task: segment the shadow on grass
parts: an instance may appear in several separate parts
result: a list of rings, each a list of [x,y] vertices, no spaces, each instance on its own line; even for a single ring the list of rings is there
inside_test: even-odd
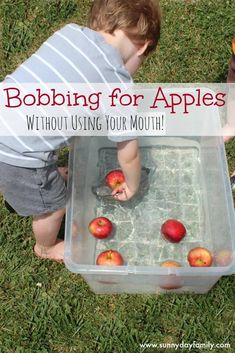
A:
[[[64,240],[65,224],[65,217],[64,215],[62,222],[60,230],[58,236],[58,238]],[[13,214],[17,214],[17,213],[7,201],[4,201],[5,208],[7,209],[9,213]],[[20,217],[23,217],[21,216],[17,215]]]

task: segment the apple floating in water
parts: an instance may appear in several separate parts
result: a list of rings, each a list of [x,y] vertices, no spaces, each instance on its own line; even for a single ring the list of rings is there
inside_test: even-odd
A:
[[[160,288],[169,290],[172,289],[177,289],[182,287],[182,282],[181,278],[173,274],[169,274],[171,275],[161,275],[160,278]],[[169,268],[174,267],[182,267],[180,263],[176,261],[172,260],[168,260],[163,262],[160,264],[161,267],[165,267]]]
[[[117,169],[110,171],[105,177],[105,181],[107,186],[111,188],[113,190],[117,188],[123,183],[125,182],[125,178],[123,173],[121,169]]]
[[[181,267],[181,264],[179,262],[172,260],[165,260],[167,261],[163,261],[160,265],[162,267],[169,267],[167,268],[176,267]]]
[[[186,233],[186,229],[184,225],[179,221],[175,219],[169,219],[163,223],[161,227],[161,233],[164,239],[172,243],[177,243],[179,242],[185,237]]]
[[[228,249],[224,249],[217,251],[214,257],[214,258],[216,265],[221,266],[227,266],[232,263],[233,258],[232,253],[232,251]]]
[[[96,260],[96,264],[98,265],[109,266],[120,266],[124,264],[124,260],[122,256],[118,251],[114,250],[107,250],[99,254]]]
[[[195,247],[189,251],[187,258],[190,266],[193,267],[209,267],[212,265],[213,259],[212,255],[208,249],[201,247]]]
[[[104,217],[97,217],[90,221],[88,228],[90,233],[95,237],[99,239],[104,239],[110,236],[112,232],[113,228],[113,224],[112,223],[108,218]]]

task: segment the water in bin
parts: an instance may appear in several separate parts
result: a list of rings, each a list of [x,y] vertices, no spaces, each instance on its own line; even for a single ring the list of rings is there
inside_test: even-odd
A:
[[[150,179],[151,175],[153,175],[155,170],[151,170],[150,168],[142,167],[141,170],[141,177],[139,189],[138,193],[138,197],[141,197],[141,195],[145,195],[147,192],[149,188]],[[114,198],[111,194],[110,188],[105,184],[105,179],[102,180],[102,181],[97,184],[92,186],[91,189],[93,193],[98,199],[107,198]]]

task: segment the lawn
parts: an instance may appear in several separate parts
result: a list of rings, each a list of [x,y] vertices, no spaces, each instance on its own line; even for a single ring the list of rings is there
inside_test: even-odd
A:
[[[230,343],[230,349],[216,348],[212,350],[202,348],[182,349],[177,352],[206,353],[232,353],[235,349],[235,312],[234,308],[235,290],[235,276],[223,277],[208,294],[204,295],[108,295],[95,295],[80,276],[69,272],[64,266],[48,261],[42,261],[35,257],[32,252],[33,244],[30,218],[24,218],[11,214],[5,209],[1,198],[0,218],[0,353],[141,353],[140,343],[208,343]],[[135,78],[136,82],[225,82],[231,50],[231,41],[235,31],[235,2],[231,0],[160,0],[163,17],[162,35],[158,49],[146,62]],[[0,79],[2,79],[38,48],[43,41],[57,29],[69,22],[85,23],[89,4],[89,0],[0,0],[1,21],[0,26]],[[235,141],[231,141],[226,146],[229,168],[230,172],[235,169]],[[171,352],[175,350],[150,348],[144,351],[148,353],[161,352]]]

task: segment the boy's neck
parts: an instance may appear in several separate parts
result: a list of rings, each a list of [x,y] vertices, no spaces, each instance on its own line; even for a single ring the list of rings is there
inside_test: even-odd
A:
[[[98,32],[102,35],[106,42],[118,50],[123,60],[123,61],[125,65],[136,51],[137,49],[135,45],[132,42],[126,35],[123,30],[117,30],[112,34],[102,31]]]

